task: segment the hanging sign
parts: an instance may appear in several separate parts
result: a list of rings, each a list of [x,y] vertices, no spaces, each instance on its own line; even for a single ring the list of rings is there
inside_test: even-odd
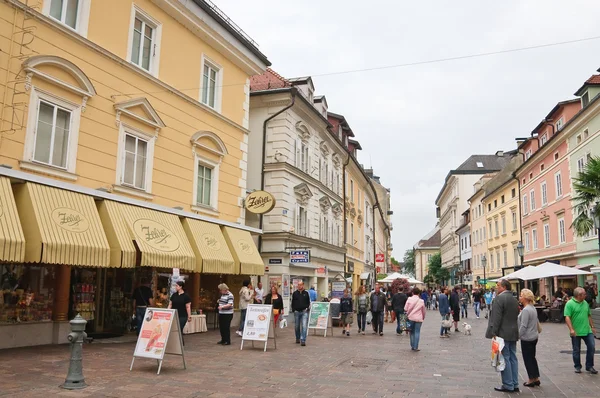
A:
[[[264,214],[269,212],[275,207],[276,201],[273,195],[265,191],[254,191],[247,196],[245,200],[245,208],[250,212],[256,214]]]
[[[290,252],[290,263],[294,264],[297,263],[309,263],[310,261],[310,251],[308,250],[295,250]]]
[[[376,261],[377,262],[385,262],[385,255],[382,253],[378,253],[380,254],[376,254],[375,262]]]

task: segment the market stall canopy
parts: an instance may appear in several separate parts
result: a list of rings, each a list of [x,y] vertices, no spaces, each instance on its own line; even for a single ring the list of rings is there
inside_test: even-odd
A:
[[[398,279],[406,279],[411,283],[417,283],[420,281],[417,281],[409,276],[398,273],[392,273],[385,278],[377,281],[379,282],[390,283]],[[410,282],[411,279],[416,282]]]
[[[414,279],[416,278],[409,277],[408,280],[409,284],[424,284],[424,282]]]
[[[25,262],[98,267],[109,267],[110,249],[93,197],[75,192],[28,182],[14,186],[15,200],[23,229],[25,240]]]
[[[561,276],[590,275],[591,273],[577,269],[574,267],[568,267],[553,263],[546,262],[537,266],[529,266],[521,269],[515,272],[505,276],[499,279],[506,279],[510,280],[514,279],[531,280],[541,279],[550,277]]]
[[[7,177],[0,177],[0,261],[15,262],[23,263],[25,256],[25,240],[18,213],[10,181]]]
[[[140,253],[139,265],[144,266],[163,268],[178,268],[190,271],[196,271],[196,257],[188,240],[178,216],[146,208],[105,200],[98,205],[99,212],[107,235],[111,250],[111,266],[128,268],[135,267],[138,263],[136,246]]]
[[[235,262],[238,273],[244,275],[255,275],[259,276],[264,275],[264,263],[249,232],[244,230],[233,228],[234,227],[223,226],[221,228]]]
[[[369,272],[365,272],[360,274],[360,279],[363,280],[368,280],[370,275],[370,273]]]
[[[219,225],[199,220],[185,218],[182,223],[187,236],[191,244],[195,254],[197,263],[196,272],[219,274],[237,274],[236,265],[228,245]]]

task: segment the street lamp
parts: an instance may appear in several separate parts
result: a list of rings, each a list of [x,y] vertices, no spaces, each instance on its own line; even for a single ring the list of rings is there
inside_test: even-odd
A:
[[[484,275],[484,279],[486,287],[487,287],[487,283],[486,272],[487,259],[485,254],[483,254],[481,261],[483,268]]]
[[[520,261],[521,269],[523,265],[524,247],[523,242],[519,241],[517,246],[517,250],[520,257]]]

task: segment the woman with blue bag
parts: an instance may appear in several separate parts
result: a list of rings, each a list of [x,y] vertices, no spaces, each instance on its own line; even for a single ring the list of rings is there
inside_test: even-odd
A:
[[[440,330],[440,338],[449,338],[448,332],[452,325],[450,318],[450,307],[448,295],[449,291],[447,288],[444,288],[438,298],[439,311],[442,319],[442,324]]]

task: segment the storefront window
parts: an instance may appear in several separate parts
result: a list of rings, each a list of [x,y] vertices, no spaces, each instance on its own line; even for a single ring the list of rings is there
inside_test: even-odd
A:
[[[52,320],[54,280],[54,269],[50,267],[8,264],[0,264],[0,324],[9,324],[31,322],[44,322]]]

